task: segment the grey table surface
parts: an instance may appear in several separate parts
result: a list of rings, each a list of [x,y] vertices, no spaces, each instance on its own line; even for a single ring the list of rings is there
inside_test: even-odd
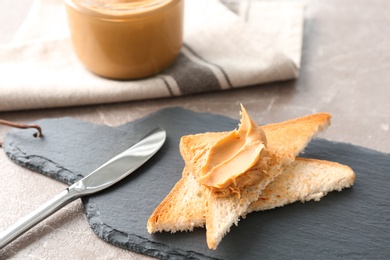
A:
[[[333,116],[331,127],[319,136],[330,140],[350,143],[390,154],[390,49],[390,17],[388,13],[390,2],[383,0],[372,1],[356,0],[317,0],[308,2],[306,15],[300,76],[297,80],[275,83],[235,90],[202,94],[171,99],[164,99],[78,107],[24,111],[0,112],[0,118],[10,120],[23,122],[46,118],[69,116],[93,123],[117,126],[141,117],[165,107],[178,106],[201,112],[211,112],[239,119],[239,103],[243,103],[256,121],[261,124],[276,122],[320,111],[330,112]],[[109,245],[95,236],[89,227],[80,201],[77,201],[52,216],[6,248],[0,257],[22,259],[143,259],[147,257]],[[63,184],[15,165],[0,151],[0,231],[11,225],[19,218],[30,212],[65,188]],[[32,0],[12,1],[0,0],[0,45],[10,41],[31,5]],[[9,131],[8,127],[0,126],[0,139]]]

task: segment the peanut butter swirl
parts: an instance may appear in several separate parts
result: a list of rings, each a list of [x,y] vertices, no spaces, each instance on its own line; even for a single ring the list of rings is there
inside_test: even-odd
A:
[[[238,130],[234,130],[219,140],[209,149],[206,161],[201,170],[201,177],[196,180],[201,184],[210,187],[215,192],[221,196],[227,196],[232,193],[239,195],[242,188],[253,185],[259,182],[263,175],[264,171],[264,160],[266,157],[266,152],[267,140],[264,132],[261,127],[256,124],[250,117],[243,106],[241,105],[242,112],[241,113],[242,117],[240,125]]]

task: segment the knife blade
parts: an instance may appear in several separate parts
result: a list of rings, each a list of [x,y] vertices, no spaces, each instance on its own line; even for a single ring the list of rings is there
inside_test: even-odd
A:
[[[92,194],[100,191],[118,182],[133,172],[151,158],[162,146],[166,139],[166,133],[164,129],[160,128],[156,128],[149,133],[138,142],[125,151],[117,155],[92,172],[82,179],[76,182],[50,200],[45,203],[0,234],[0,250],[11,242],[43,220],[66,205],[83,196]]]

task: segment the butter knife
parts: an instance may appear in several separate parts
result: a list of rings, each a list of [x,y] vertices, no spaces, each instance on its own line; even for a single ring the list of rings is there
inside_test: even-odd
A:
[[[98,192],[116,183],[124,178],[134,171],[147,161],[161,148],[165,141],[166,137],[166,131],[160,128],[156,128],[135,144],[125,151],[117,155],[82,179],[76,182],[65,190],[20,220],[2,233],[0,235],[0,249],[6,246],[15,239],[33,227],[40,222],[66,205],[83,196]]]

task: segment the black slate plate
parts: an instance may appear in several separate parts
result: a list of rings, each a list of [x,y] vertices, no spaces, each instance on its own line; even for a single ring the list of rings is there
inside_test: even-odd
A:
[[[316,139],[311,142],[302,156],[336,161],[351,166],[357,175],[354,187],[343,191],[330,193],[319,202],[297,203],[273,210],[251,214],[229,233],[222,241],[216,251],[207,250],[204,229],[197,229],[193,232],[172,234],[168,233],[148,234],[146,227],[148,217],[180,178],[184,164],[179,153],[179,140],[182,135],[211,131],[229,131],[237,127],[238,121],[217,115],[194,112],[179,108],[168,108],[138,120],[115,128],[78,121],[72,118],[46,119],[35,122],[42,126],[44,133],[44,138],[33,138],[34,130],[10,130],[4,141],[4,150],[11,159],[18,164],[63,182],[71,184],[138,140],[147,132],[157,126],[165,128],[168,135],[167,141],[159,152],[151,160],[130,176],[106,191],[83,199],[90,226],[99,237],[112,244],[154,257],[178,259],[185,258],[258,259],[334,259],[338,258],[357,259],[390,259],[390,155],[348,144],[332,142],[322,139]]]

